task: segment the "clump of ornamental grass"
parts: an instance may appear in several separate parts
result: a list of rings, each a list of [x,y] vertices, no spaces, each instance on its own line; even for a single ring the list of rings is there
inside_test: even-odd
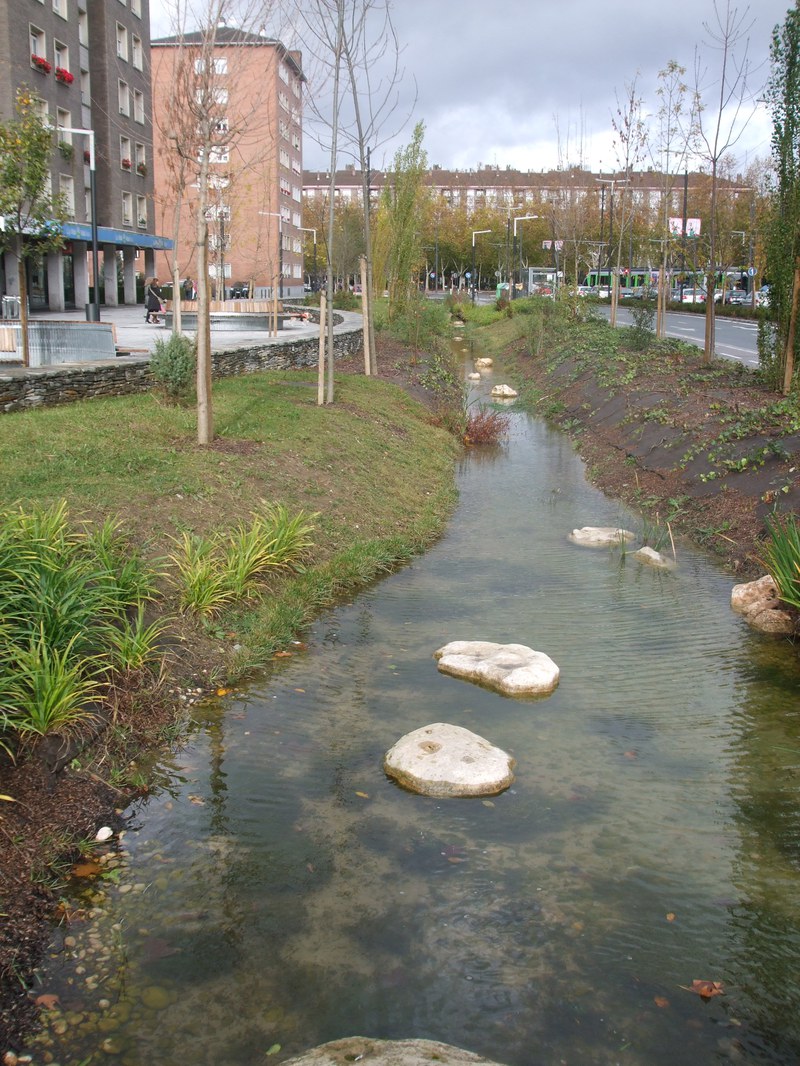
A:
[[[800,527],[795,516],[791,514],[783,518],[776,515],[765,518],[765,524],[769,538],[763,546],[764,557],[762,561],[776,584],[781,600],[792,607],[800,609]]]
[[[292,516],[282,504],[264,504],[260,510],[251,516],[250,524],[239,523],[233,530],[204,536],[186,532],[174,541],[176,548],[170,556],[176,571],[173,580],[178,589],[181,610],[196,613],[209,619],[239,600],[253,596],[269,574],[287,570],[301,571],[303,559],[313,543],[312,537],[315,516],[302,511]]]
[[[0,745],[12,757],[20,746],[52,733],[65,734],[78,730],[95,716],[91,705],[102,701],[115,673],[130,668],[129,655],[138,664],[157,658],[156,643],[160,632],[151,627],[139,630],[137,641],[125,640],[125,634],[139,623],[129,621],[128,611],[137,609],[154,596],[155,574],[149,571],[114,519],[89,532],[71,525],[64,500],[47,507],[14,508],[0,514]]]

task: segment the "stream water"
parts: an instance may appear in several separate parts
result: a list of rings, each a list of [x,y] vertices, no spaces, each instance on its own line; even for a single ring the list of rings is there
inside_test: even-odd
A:
[[[566,537],[575,526],[620,524],[641,531],[642,522],[591,487],[567,437],[523,413],[511,413],[511,436],[503,447],[466,453],[459,470],[460,504],[443,539],[422,558],[319,619],[298,651],[244,691],[204,704],[189,746],[163,767],[164,788],[130,813],[115,867],[73,899],[82,916],[55,929],[40,989],[61,999],[31,1050],[35,1062],[234,1066],[278,1062],[324,1041],[351,1035],[435,1039],[467,1048],[505,1065],[795,1063],[800,1059],[800,713],[797,653],[785,642],[754,634],[728,606],[732,581],[706,556],[680,543],[675,572],[656,571],[617,551],[577,548]],[[492,799],[435,800],[402,791],[382,773],[382,755],[405,732],[438,720],[465,726],[516,756],[514,786]],[[545,700],[512,700],[438,673],[432,652],[453,638],[519,642],[545,652],[561,667],[560,686]],[[706,1000],[690,990],[694,979],[722,982],[725,993]]]

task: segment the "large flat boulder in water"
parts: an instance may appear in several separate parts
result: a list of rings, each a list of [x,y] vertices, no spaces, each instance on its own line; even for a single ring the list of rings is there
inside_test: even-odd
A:
[[[384,769],[387,774],[409,790],[425,795],[444,797],[494,795],[509,787],[514,779],[513,770],[515,759],[477,734],[458,726],[445,723],[434,723],[405,735],[385,754]]]
[[[613,527],[583,527],[579,529],[573,529],[569,535],[569,539],[580,546],[593,547],[600,547],[619,546],[634,540],[636,535],[632,532],[624,529]]]
[[[284,1066],[348,1066],[356,1062],[369,1066],[503,1066],[501,1064],[460,1048],[430,1040],[413,1040],[387,1041],[361,1037],[352,1037],[332,1041],[284,1062]]]
[[[520,696],[549,694],[557,687],[559,679],[559,667],[547,655],[520,644],[501,644],[484,641],[452,641],[434,653],[440,672],[476,682],[507,695]]]

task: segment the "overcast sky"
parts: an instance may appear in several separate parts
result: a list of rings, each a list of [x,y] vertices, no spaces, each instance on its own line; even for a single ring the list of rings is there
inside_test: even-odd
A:
[[[537,171],[569,163],[581,163],[595,170],[613,170],[616,160],[611,115],[635,77],[639,95],[654,109],[658,73],[673,58],[687,68],[687,80],[693,85],[696,49],[700,49],[707,88],[711,89],[721,56],[703,25],[717,27],[713,0],[639,0],[634,4],[581,0],[394,0],[391,13],[402,49],[404,76],[399,114],[408,115],[416,92],[413,111],[399,136],[373,152],[373,167],[391,163],[395,149],[409,141],[415,121],[425,121],[425,146],[430,164],[466,170],[485,163]],[[750,86],[760,88],[769,71],[768,57],[772,31],[792,5],[785,0],[755,0],[735,5],[749,41]],[[743,167],[752,157],[769,155],[770,121],[762,108],[733,150]],[[152,37],[171,32],[169,13],[172,0],[150,0]],[[328,155],[307,135],[304,145],[304,167],[325,169]],[[298,46],[289,26],[279,31],[287,46]],[[724,17],[726,0],[718,0],[718,8]],[[745,50],[742,42],[735,51],[740,57]]]

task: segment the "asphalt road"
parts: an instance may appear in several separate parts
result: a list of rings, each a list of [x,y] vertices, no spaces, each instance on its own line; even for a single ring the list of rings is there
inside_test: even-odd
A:
[[[716,316],[715,321],[716,329],[715,346],[716,354],[720,357],[739,361],[752,368],[758,367],[757,338],[757,322]],[[704,348],[705,315],[701,314],[674,312],[667,312],[666,334]],[[622,304],[618,310],[617,321],[619,325],[632,325],[630,310]],[[603,306],[603,313],[608,317],[611,308]]]

